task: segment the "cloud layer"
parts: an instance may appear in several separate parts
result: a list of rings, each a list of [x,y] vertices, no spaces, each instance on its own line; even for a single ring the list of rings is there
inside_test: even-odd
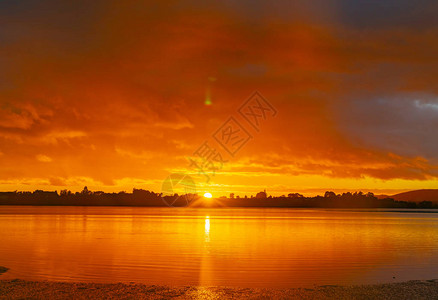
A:
[[[259,134],[248,127],[254,137],[216,176],[210,185],[222,193],[234,190],[251,193],[257,188],[250,181],[256,177],[273,192],[280,193],[287,190],[341,189],[400,190],[419,187],[438,188],[438,144],[434,132],[438,122],[438,23],[435,17],[438,7],[434,2],[388,1],[383,4],[360,1],[302,2],[278,1],[274,4],[261,1],[180,2],[98,1],[70,4],[59,1],[1,1],[0,7],[0,190],[68,187],[78,189],[85,185],[108,190],[127,189],[137,187],[157,189],[170,171],[187,169],[187,158],[225,122],[254,90],[258,90],[278,109],[278,117],[265,121]],[[212,105],[204,105],[207,93],[211,96]]]

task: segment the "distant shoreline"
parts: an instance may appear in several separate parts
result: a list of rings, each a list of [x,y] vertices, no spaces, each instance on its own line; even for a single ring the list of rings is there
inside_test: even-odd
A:
[[[226,207],[267,207],[304,208],[375,208],[398,209],[402,208],[417,209],[438,209],[438,192],[435,198],[435,190],[424,196],[423,200],[413,201],[398,200],[388,197],[380,198],[370,192],[365,194],[361,192],[337,194],[328,191],[322,196],[306,197],[298,193],[291,193],[277,197],[268,196],[266,191],[260,192],[255,196],[235,197],[232,192],[229,198],[223,197],[207,199],[197,194],[171,195],[165,195],[147,190],[133,189],[132,193],[123,192],[115,193],[105,193],[101,191],[90,191],[85,186],[83,191],[74,193],[64,189],[60,192],[37,190],[33,192],[16,191],[12,192],[0,192],[0,205],[59,206],[118,206],[141,207],[203,207],[207,208]]]
[[[41,299],[47,298],[54,299],[114,299],[125,297],[136,299],[158,299],[179,297],[178,299],[265,299],[357,299],[419,299],[438,299],[438,279],[419,281],[412,281],[397,283],[366,285],[342,286],[331,285],[327,286],[316,286],[312,288],[289,288],[285,289],[269,288],[210,287],[190,286],[177,286],[173,287],[132,283],[133,284],[119,283],[108,284],[92,283],[79,283],[44,281],[28,281],[16,279],[12,280],[0,280],[0,297],[10,299],[34,298]]]
[[[287,209],[310,210],[334,210],[345,211],[378,212],[387,212],[410,213],[438,213],[438,208],[392,208],[370,207],[366,208],[358,207],[309,207],[269,206],[214,206],[210,207],[206,206],[192,206],[180,207],[158,206],[145,206],[123,205],[45,205],[23,204],[19,205],[15,204],[0,204],[0,215],[2,214],[1,207],[14,207],[55,208],[142,208],[178,210],[185,209]]]

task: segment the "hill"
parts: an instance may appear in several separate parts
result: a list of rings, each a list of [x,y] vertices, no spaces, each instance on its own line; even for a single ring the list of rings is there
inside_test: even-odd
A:
[[[438,203],[438,189],[425,189],[421,190],[417,190],[401,193],[391,196],[390,197],[397,201],[419,202],[426,201],[430,201],[434,203]]]

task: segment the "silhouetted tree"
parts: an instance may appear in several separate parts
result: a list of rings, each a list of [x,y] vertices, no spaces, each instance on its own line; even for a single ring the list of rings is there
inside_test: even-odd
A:
[[[81,194],[85,195],[89,195],[92,193],[88,190],[87,186],[85,186],[81,193]]]
[[[330,191],[326,191],[324,195],[324,198],[335,198],[336,196],[336,194],[334,192]]]
[[[263,191],[256,194],[256,198],[267,198],[267,195],[266,190]]]

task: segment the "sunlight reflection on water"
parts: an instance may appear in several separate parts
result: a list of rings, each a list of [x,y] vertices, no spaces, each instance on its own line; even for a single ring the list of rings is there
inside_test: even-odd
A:
[[[103,282],[142,282],[150,284],[183,285],[220,285],[231,286],[276,287],[310,286],[314,284],[358,284],[435,278],[438,267],[438,213],[412,213],[354,210],[257,209],[181,209],[159,208],[91,207],[7,207],[0,207],[0,231],[2,238],[0,245],[0,265],[11,269],[0,277],[4,279],[18,278],[34,280],[88,281]]]

